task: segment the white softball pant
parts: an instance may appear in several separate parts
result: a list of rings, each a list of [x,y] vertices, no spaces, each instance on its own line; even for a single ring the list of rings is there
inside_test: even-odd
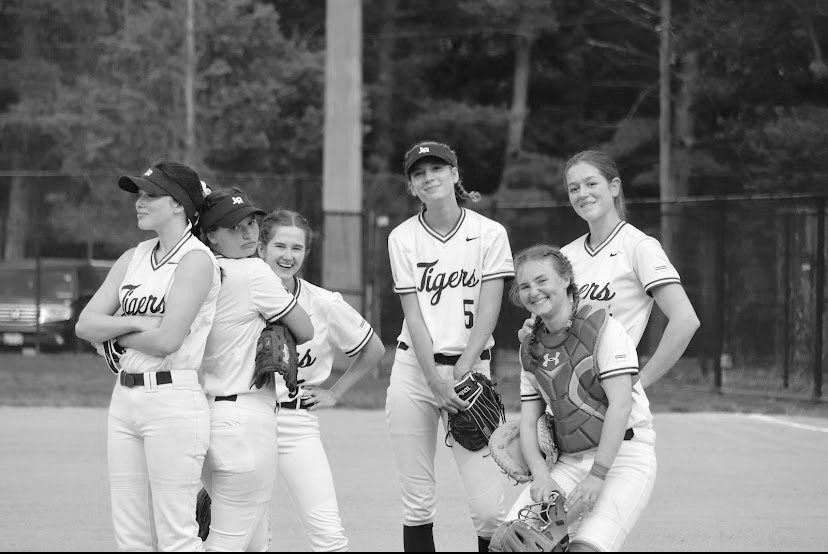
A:
[[[341,523],[331,469],[321,441],[317,413],[302,409],[282,407],[277,415],[278,427],[279,470],[313,552],[344,552],[348,550],[348,541]],[[255,544],[269,544],[272,523],[268,512],[256,533]]]
[[[267,551],[267,544],[251,544],[256,530],[267,512],[272,496],[278,460],[277,427],[274,396],[251,393],[231,396],[224,400],[209,397],[211,425],[210,446],[207,452],[202,475],[202,482],[210,495],[212,503],[210,531],[204,547],[207,551],[224,552]]]
[[[604,487],[591,512],[573,515],[573,520],[569,524],[570,543],[581,542],[603,552],[618,552],[646,507],[653,491],[657,470],[655,451],[655,430],[635,427],[635,435],[631,440],[623,442],[607,475]],[[581,454],[561,454],[550,473],[551,477],[561,488],[567,496],[591,470],[596,450]],[[519,509],[531,503],[530,486],[526,486],[515,502],[508,516],[508,520],[517,519]]]
[[[444,444],[448,413],[439,409],[412,349],[405,351],[398,349],[392,369],[386,402],[386,419],[390,433],[402,496],[404,526],[415,526],[433,523],[436,513],[435,455],[438,442]],[[495,530],[505,519],[502,471],[490,455],[488,447],[473,453],[454,442],[451,449],[463,482],[472,519],[478,536],[489,539]],[[437,372],[445,379],[453,379],[453,366],[437,364]],[[472,369],[490,377],[489,360],[480,360]]]
[[[108,414],[107,448],[113,522],[117,546],[120,551],[152,551],[156,548],[161,551],[204,551],[194,516],[197,490],[209,439],[209,409],[195,371],[172,371],[172,383],[158,385],[155,372],[143,373],[144,384],[128,387],[118,382],[114,388]]]

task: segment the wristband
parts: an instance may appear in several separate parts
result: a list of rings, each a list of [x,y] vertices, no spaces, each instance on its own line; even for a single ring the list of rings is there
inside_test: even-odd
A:
[[[597,463],[593,463],[593,464],[590,470],[589,475],[595,476],[603,481],[605,480],[609,470],[610,469]]]

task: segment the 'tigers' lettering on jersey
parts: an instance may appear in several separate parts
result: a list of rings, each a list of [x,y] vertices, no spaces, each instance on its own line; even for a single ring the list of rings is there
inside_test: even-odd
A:
[[[311,366],[315,363],[317,358],[311,356],[309,348],[299,361],[298,366],[299,368],[303,368]]]
[[[610,283],[605,283],[603,287],[598,291],[599,284],[595,283],[582,285],[579,289],[579,295],[581,299],[596,301],[610,301],[617,295],[611,291],[609,287]]]
[[[132,295],[139,285],[128,285],[122,285],[121,289],[127,291],[123,298],[122,305],[123,315],[142,315],[148,313],[157,314],[164,313],[165,307],[165,298],[158,298],[152,295],[141,297],[132,297]]]
[[[434,292],[431,299],[431,305],[437,305],[440,301],[442,293],[446,288],[456,288],[462,286],[472,288],[476,286],[480,281],[476,278],[474,269],[470,274],[463,270],[451,272],[448,276],[445,272],[438,273],[434,273],[434,267],[440,260],[432,262],[425,262],[416,264],[418,268],[425,268],[420,281],[417,291]]]

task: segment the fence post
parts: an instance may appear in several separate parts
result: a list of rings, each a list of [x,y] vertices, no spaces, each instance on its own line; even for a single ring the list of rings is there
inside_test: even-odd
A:
[[[791,324],[790,320],[791,302],[791,263],[792,253],[794,246],[792,238],[793,231],[791,221],[793,216],[787,212],[784,217],[784,231],[785,235],[784,242],[785,246],[783,254],[783,365],[783,388],[788,389],[790,384],[790,362],[791,350],[790,346],[791,336],[790,328]]]
[[[715,344],[713,364],[714,368],[714,389],[721,393],[723,381],[721,360],[725,342],[724,337],[726,324],[725,319],[725,308],[724,304],[726,297],[725,290],[725,269],[726,257],[725,253],[726,219],[726,200],[720,199],[719,206],[718,237],[715,260],[716,274],[716,304],[718,307],[715,334]]]
[[[826,196],[822,195],[819,199],[817,218],[816,289],[815,302],[816,306],[815,323],[815,347],[813,373],[814,383],[813,396],[814,400],[819,400],[822,395],[823,335],[823,325],[825,309],[825,297],[824,293],[825,277],[825,229],[826,207]]]

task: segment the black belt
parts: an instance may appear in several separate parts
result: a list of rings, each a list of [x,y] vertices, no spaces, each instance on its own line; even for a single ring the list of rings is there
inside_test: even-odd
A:
[[[298,408],[297,407],[297,399],[289,402],[277,403],[279,408],[294,409]],[[313,405],[313,403],[306,403],[305,399],[301,399],[299,406],[299,409],[307,409]]]
[[[447,355],[438,353],[434,355],[434,360],[436,364],[443,365],[456,365],[461,355]],[[489,349],[482,351],[480,358],[482,360],[491,360],[491,353]],[[410,348],[405,342],[398,342],[397,347],[401,350],[405,351]]]
[[[144,386],[145,383],[144,374],[140,373],[135,374],[124,371],[121,371],[119,375],[119,380],[121,385],[130,388],[137,386]],[[156,383],[159,385],[166,384],[170,384],[173,382],[171,372],[167,371],[163,371],[161,372],[156,372]]]
[[[623,440],[627,441],[631,440],[634,436],[634,432],[632,428],[628,428],[625,433],[624,438]]]
[[[233,394],[235,395],[225,396],[217,396],[215,397],[215,401],[226,401],[235,402],[237,399],[237,394]]]

